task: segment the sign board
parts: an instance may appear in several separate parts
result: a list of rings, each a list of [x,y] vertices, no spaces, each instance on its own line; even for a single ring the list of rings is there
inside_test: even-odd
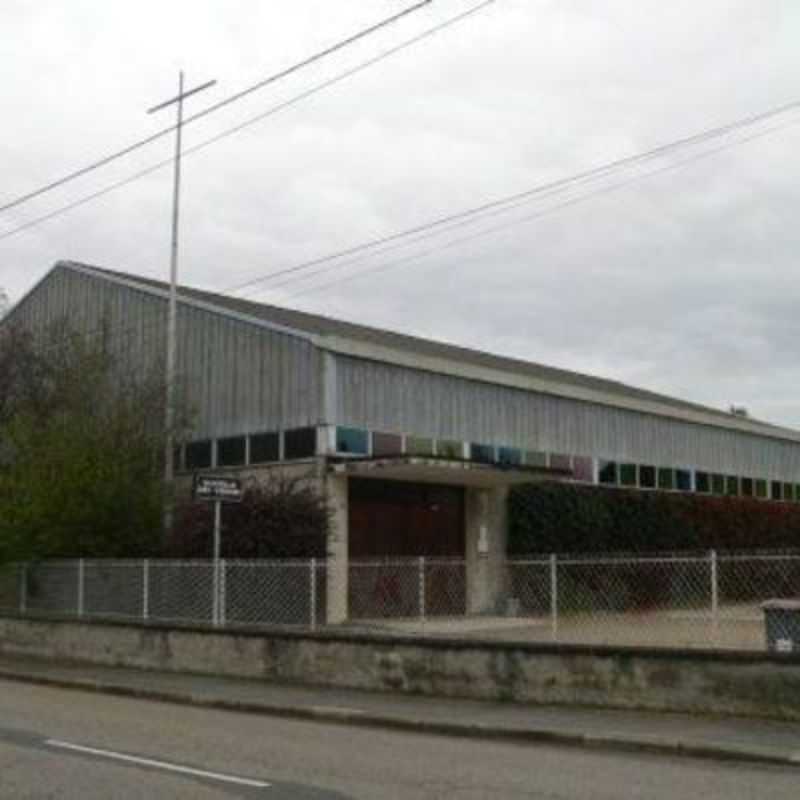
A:
[[[193,494],[196,500],[228,502],[232,503],[241,502],[243,493],[242,484],[240,479],[223,476],[195,475],[193,487]]]

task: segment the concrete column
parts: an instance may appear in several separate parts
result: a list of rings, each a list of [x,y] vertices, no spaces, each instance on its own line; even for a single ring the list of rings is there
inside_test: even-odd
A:
[[[327,608],[327,624],[339,624],[348,621],[349,518],[348,507],[348,477],[339,475],[328,475],[326,479],[326,491],[332,511],[331,526],[327,544],[327,584],[326,588]]]
[[[466,566],[467,614],[490,614],[503,612],[502,604],[506,595],[506,578],[505,567],[507,540],[507,504],[508,490],[504,488],[487,489],[466,489]]]

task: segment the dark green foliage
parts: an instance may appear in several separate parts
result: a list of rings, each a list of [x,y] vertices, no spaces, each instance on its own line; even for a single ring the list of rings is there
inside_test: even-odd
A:
[[[154,554],[159,545],[163,508],[161,462],[164,437],[163,424],[164,389],[160,369],[151,376],[130,374],[109,351],[107,335],[88,340],[61,326],[34,342],[26,333],[8,326],[0,331],[0,509],[0,561],[69,557],[134,557]]]
[[[242,504],[224,504],[222,509],[221,554],[223,558],[296,558],[325,557],[327,537],[331,513],[325,496],[321,494],[306,480],[274,474],[267,482],[256,484],[246,489]],[[213,554],[213,503],[188,503],[179,510],[165,554],[174,558],[210,558]]]
[[[680,493],[652,492],[550,483],[516,487],[509,498],[509,554],[514,555],[537,553],[570,553],[657,552],[714,549],[723,550],[781,549],[800,547],[800,504],[773,502],[749,498],[711,497]]]

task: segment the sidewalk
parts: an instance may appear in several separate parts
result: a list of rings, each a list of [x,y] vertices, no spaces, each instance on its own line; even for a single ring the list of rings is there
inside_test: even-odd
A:
[[[20,657],[0,656],[0,678],[220,709],[417,732],[534,743],[541,743],[767,763],[800,766],[800,723],[734,718],[706,718],[675,714],[533,706],[323,688],[290,686],[248,680],[43,661]]]

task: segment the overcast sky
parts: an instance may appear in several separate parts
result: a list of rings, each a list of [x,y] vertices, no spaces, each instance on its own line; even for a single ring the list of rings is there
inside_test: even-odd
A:
[[[800,99],[800,4],[795,0],[551,0],[498,0],[484,11],[324,91],[185,159],[180,279],[188,284],[222,291],[251,278],[324,255]],[[603,182],[529,203],[511,213],[294,282],[241,295],[600,375],[726,409],[733,402],[760,418],[800,427],[800,298],[797,263],[800,240],[800,111],[743,134],[756,137],[703,158],[695,148],[647,166],[658,173],[606,192],[643,171],[616,173]],[[145,109],[175,93],[178,69],[185,69],[189,86],[216,77],[219,85],[186,104],[196,111],[410,4],[412,0],[196,0],[190,1],[2,0],[0,70],[3,75],[0,202],[13,198],[169,124],[172,111],[147,117]],[[0,240],[0,284],[15,302],[59,259],[72,259],[156,277],[168,273],[171,173],[167,168],[25,232]],[[479,0],[435,0],[429,7],[344,52],[185,128],[189,148],[474,5]],[[170,156],[173,141],[165,139],[63,188],[0,215],[2,233]],[[473,234],[523,216],[533,218],[486,236]],[[685,158],[696,158],[677,169],[663,169]]]

